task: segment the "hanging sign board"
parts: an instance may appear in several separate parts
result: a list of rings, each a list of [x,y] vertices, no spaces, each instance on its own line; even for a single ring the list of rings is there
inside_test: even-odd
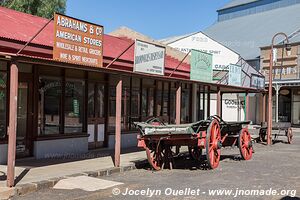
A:
[[[77,64],[99,67],[103,67],[103,26],[99,25],[92,24],[81,20],[76,19],[63,15],[55,13],[54,18],[54,36],[53,55],[53,59],[59,61]]]
[[[262,76],[257,75],[255,74],[251,74],[251,87],[259,89],[264,89],[265,87],[265,78]]]
[[[231,65],[230,63],[229,68],[228,85],[241,86],[241,66],[232,64]]]
[[[191,63],[190,61],[191,66],[190,75],[190,79],[193,80],[205,82],[212,82],[213,75],[212,62],[212,54],[204,52],[197,50],[191,50]]]
[[[134,62],[134,72],[138,72],[147,73],[151,74],[164,75],[165,54],[165,47],[160,46],[142,41],[137,40],[135,41]]]

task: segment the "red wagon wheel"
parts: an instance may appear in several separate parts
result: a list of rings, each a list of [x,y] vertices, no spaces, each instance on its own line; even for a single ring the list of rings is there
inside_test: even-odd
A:
[[[220,126],[218,120],[214,119],[210,124],[207,130],[206,141],[206,154],[208,165],[211,169],[214,169],[218,167],[220,159],[221,147],[222,147],[221,138]]]
[[[190,155],[192,159],[197,160],[201,160],[202,150],[202,149],[196,146],[188,146],[189,155]]]
[[[288,128],[287,132],[287,136],[288,144],[291,144],[292,142],[293,135],[292,130],[291,128]]]
[[[247,129],[243,128],[240,132],[238,142],[241,155],[244,160],[250,160],[252,157],[253,149],[252,145],[251,136],[248,131]]]
[[[159,146],[152,149],[151,149],[148,147],[146,147],[146,153],[149,164],[156,170],[161,170],[162,166],[164,162],[164,156],[163,149],[160,144]]]

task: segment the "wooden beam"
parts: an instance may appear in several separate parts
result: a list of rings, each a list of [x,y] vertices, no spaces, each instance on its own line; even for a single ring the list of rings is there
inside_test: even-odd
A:
[[[16,147],[16,138],[17,118],[17,107],[18,87],[18,69],[16,64],[12,64],[10,67],[10,90],[9,95],[10,93],[9,102],[9,119],[8,132],[7,130],[8,136],[8,151],[7,172],[7,187],[13,187],[14,185],[15,173],[15,167]]]
[[[221,97],[221,93],[220,88],[218,88],[217,95],[217,115],[221,117],[221,102],[222,104],[221,100],[222,102]]]
[[[263,94],[262,97],[262,122],[266,122],[266,94]]]
[[[250,94],[246,93],[246,97],[245,102],[246,100],[245,104],[246,102],[246,120],[249,120],[249,95]]]
[[[121,119],[122,101],[122,81],[121,76],[116,87],[116,111],[115,130],[115,163],[114,161],[115,167],[119,167],[120,165],[120,161],[121,143]]]
[[[205,117],[209,117],[210,115],[210,86],[207,86],[208,90],[207,88],[207,116]]]
[[[175,120],[176,124],[180,124],[181,122],[181,89],[182,91],[181,83],[179,83],[176,91],[176,116]]]

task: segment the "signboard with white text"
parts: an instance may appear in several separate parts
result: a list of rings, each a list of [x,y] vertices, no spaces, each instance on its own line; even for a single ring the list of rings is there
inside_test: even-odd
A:
[[[134,72],[138,72],[147,73],[151,74],[164,75],[165,54],[165,47],[160,46],[142,41],[137,40],[135,41],[134,62]]]
[[[63,15],[55,13],[54,18],[54,34],[53,55],[53,59],[59,61],[77,64],[99,67],[103,67],[103,26],[90,23],[70,17]]]
[[[242,85],[241,82],[241,66],[232,64],[231,65],[230,63],[229,68],[228,85],[240,86]]]
[[[190,79],[204,82],[212,82],[213,73],[212,66],[212,54],[210,54],[196,50],[191,50],[191,59],[190,63],[191,67],[190,74]]]

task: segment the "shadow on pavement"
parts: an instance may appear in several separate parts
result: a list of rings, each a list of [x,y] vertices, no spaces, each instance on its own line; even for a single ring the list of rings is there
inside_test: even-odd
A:
[[[206,159],[206,154],[202,155],[200,160],[195,160],[190,157],[188,153],[181,153],[179,156],[175,157],[174,156],[173,169],[188,170],[209,170]],[[239,154],[236,154],[232,155],[221,155],[220,157],[220,161],[225,160],[229,160],[238,161],[242,160],[240,155]],[[146,159],[143,163],[144,164],[138,163],[136,163],[136,167],[139,169],[150,170],[152,170],[152,168]]]
[[[97,149],[95,150],[91,150],[87,153],[81,154],[76,154],[56,155],[49,155],[48,157],[40,159],[31,158],[17,159],[16,162],[16,166],[21,167],[27,168],[27,169],[46,166],[59,164],[77,161],[79,161],[98,158],[105,157],[109,156],[113,158],[114,156],[114,150],[110,149]],[[142,151],[142,150],[136,147],[132,148],[121,149],[121,154],[125,154],[130,153]]]

